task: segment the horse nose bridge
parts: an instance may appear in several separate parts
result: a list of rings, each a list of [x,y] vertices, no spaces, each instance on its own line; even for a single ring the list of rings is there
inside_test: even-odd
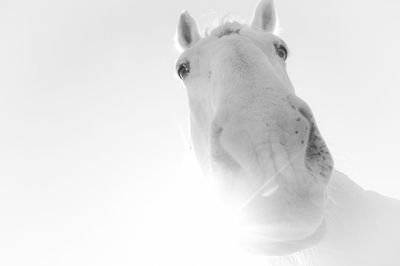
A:
[[[220,109],[216,115],[212,125],[213,131],[217,130],[223,130],[227,134],[236,134],[235,139],[249,138],[254,145],[268,141],[272,133],[276,139],[282,144],[292,145],[306,142],[309,129],[309,123],[302,113],[297,110],[293,110],[286,104],[272,100],[269,102],[259,102],[255,101],[248,105],[243,105]]]
[[[272,141],[270,137],[273,137],[273,142],[277,142],[286,148],[290,157],[294,156],[299,157],[299,154],[303,154],[307,151],[307,155],[311,154],[308,147],[313,146],[317,143],[319,147],[325,146],[318,132],[314,118],[308,105],[296,96],[291,96],[275,95],[271,94],[267,99],[254,98],[251,102],[248,102],[239,104],[230,102],[230,104],[219,106],[218,111],[213,122],[212,131],[219,130],[222,135],[222,139],[229,148],[248,146],[252,146],[254,150]]]

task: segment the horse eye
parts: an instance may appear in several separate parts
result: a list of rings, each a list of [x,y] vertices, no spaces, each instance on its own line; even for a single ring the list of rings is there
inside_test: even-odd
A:
[[[180,64],[177,70],[177,73],[181,80],[183,80],[187,77],[190,72],[190,64],[189,62],[185,62],[181,64]]]
[[[285,46],[281,44],[277,44],[276,46],[275,44],[276,51],[279,57],[280,57],[284,60],[288,59],[287,58],[288,53],[286,48]]]

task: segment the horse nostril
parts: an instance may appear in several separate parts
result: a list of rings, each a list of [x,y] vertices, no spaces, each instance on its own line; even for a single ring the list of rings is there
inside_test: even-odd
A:
[[[312,159],[316,157],[321,155],[321,152],[323,152],[323,148],[321,146],[322,142],[322,138],[317,134],[316,133],[316,126],[313,118],[312,115],[303,108],[299,108],[299,111],[309,123],[309,128],[308,137],[306,145],[307,145],[306,156],[307,158]]]
[[[299,108],[300,114],[307,120],[309,124],[309,128],[308,137],[306,144],[307,146],[305,159],[306,167],[312,172],[315,177],[317,175],[328,181],[333,167],[333,160],[329,151],[324,141],[321,136],[317,127],[315,121],[311,112],[305,108]]]
[[[218,140],[223,130],[223,128],[215,123],[214,123],[212,128],[211,137],[212,139],[217,140]]]
[[[298,110],[302,116],[308,120],[308,122],[310,122],[311,124],[312,116],[305,108],[301,107],[299,107]],[[297,118],[299,122],[300,119],[301,118]]]
[[[220,137],[223,130],[223,127],[218,124],[215,122],[213,122],[212,125],[210,133],[210,142],[212,149],[212,153],[213,155],[217,155],[220,151],[221,150],[220,143]]]

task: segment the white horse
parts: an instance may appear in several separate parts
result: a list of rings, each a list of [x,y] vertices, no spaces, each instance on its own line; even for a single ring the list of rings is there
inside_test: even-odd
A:
[[[194,150],[201,168],[214,179],[220,196],[226,205],[237,210],[242,230],[241,243],[248,252],[269,256],[289,257],[296,252],[312,252],[305,265],[337,266],[400,265],[400,202],[365,190],[334,169],[331,155],[319,131],[310,108],[297,96],[286,72],[285,60],[288,55],[288,47],[275,33],[276,15],[273,0],[259,2],[251,26],[233,22],[227,22],[217,27],[204,37],[200,36],[194,19],[185,11],[180,17],[177,33],[177,38],[183,52],[177,62],[177,72],[186,87],[189,101],[191,134]]]

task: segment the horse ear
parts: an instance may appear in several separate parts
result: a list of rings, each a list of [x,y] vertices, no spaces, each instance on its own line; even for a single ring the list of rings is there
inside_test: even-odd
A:
[[[191,15],[186,11],[184,11],[180,16],[177,32],[177,40],[182,49],[184,50],[189,48],[200,39],[200,35],[195,21]]]
[[[274,2],[274,0],[261,0],[257,6],[255,12],[252,22],[251,26],[255,29],[270,32],[274,32],[276,28],[277,21],[277,17]]]

